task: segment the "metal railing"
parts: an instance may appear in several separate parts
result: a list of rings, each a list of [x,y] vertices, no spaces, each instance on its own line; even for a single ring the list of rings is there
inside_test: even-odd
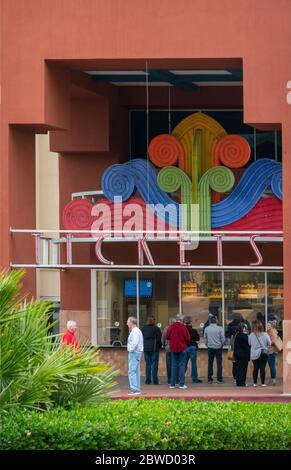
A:
[[[56,269],[77,268],[83,268],[108,269],[108,265],[101,264],[74,264],[73,259],[73,246],[80,243],[95,244],[102,236],[102,242],[136,242],[141,238],[146,237],[146,241],[151,242],[180,242],[179,241],[200,243],[209,242],[215,242],[222,245],[222,243],[247,242],[251,243],[251,241],[268,243],[269,242],[283,243],[283,231],[219,231],[215,230],[209,231],[169,231],[167,232],[155,230],[144,231],[138,230],[135,231],[93,230],[20,229],[10,228],[11,237],[12,235],[16,240],[17,234],[26,234],[34,239],[34,252],[30,254],[29,258],[34,260],[34,262],[26,263],[11,260],[11,267],[18,268],[43,268],[47,269],[52,268]],[[133,265],[111,265],[110,269],[148,269],[149,267],[153,269],[169,270],[223,270],[221,269],[238,270],[260,270],[269,271],[282,270],[283,266],[265,266],[261,265],[247,266],[225,266],[221,263],[217,265],[198,265],[194,266],[166,265],[142,266],[137,264]]]

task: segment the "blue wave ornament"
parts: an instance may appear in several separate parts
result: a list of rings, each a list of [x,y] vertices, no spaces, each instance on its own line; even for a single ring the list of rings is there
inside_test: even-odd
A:
[[[107,199],[114,202],[114,197],[121,197],[122,202],[123,202],[130,198],[134,194],[135,190],[135,182],[134,175],[130,173],[124,164],[114,164],[107,168],[102,177],[102,190]]]
[[[133,159],[126,163],[122,164],[116,164],[109,167],[104,173],[102,179],[102,190],[107,199],[114,201],[114,196],[120,196],[123,202],[133,195],[136,190],[139,192],[145,203],[149,205],[150,210],[166,223],[176,227],[180,227],[180,205],[174,200],[164,191],[157,185],[157,171],[151,163],[143,159]]]
[[[233,223],[239,220],[253,209],[256,204],[261,198],[265,190],[269,187],[271,187],[275,195],[282,200],[282,164],[273,160],[264,158],[252,163],[245,171],[238,183],[230,195],[220,202],[212,205],[211,210],[211,224],[212,228],[219,227]]]
[[[282,166],[280,163],[280,167],[276,168],[273,174],[271,181],[271,187],[274,194],[281,200],[283,199],[282,182]]]
[[[158,186],[157,179],[157,171],[151,163],[143,159],[134,159],[126,163],[111,165],[104,173],[102,179],[102,189],[106,198],[114,202],[114,196],[120,196],[123,202],[133,195],[137,190],[145,202],[153,213],[167,224],[171,224],[174,227],[181,227],[181,214],[180,205]],[[271,159],[264,158],[252,163],[245,171],[235,188],[232,191],[225,199],[218,203],[211,205],[211,227],[215,228],[230,224],[239,220],[252,210],[256,204],[261,198],[265,190],[270,187],[275,195],[282,201],[282,164]]]

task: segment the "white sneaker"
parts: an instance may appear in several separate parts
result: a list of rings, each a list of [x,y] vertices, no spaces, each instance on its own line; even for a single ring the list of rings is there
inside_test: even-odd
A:
[[[181,385],[183,386],[179,386],[179,389],[185,389],[189,388],[185,385]]]
[[[169,389],[175,389],[175,386],[171,386],[170,384]]]
[[[262,384],[262,387],[267,387],[267,385],[266,384]]]
[[[253,387],[258,387],[258,385],[257,384],[253,384]]]

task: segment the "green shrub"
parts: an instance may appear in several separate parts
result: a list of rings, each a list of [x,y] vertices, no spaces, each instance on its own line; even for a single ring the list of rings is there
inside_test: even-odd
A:
[[[49,320],[53,305],[49,302],[27,301],[19,296],[23,271],[10,271],[8,272],[0,272],[0,408],[7,411],[16,407],[37,408],[49,408],[56,404],[68,405],[74,403],[79,403],[83,404],[98,401],[106,395],[108,390],[114,385],[113,378],[116,373],[98,360],[98,352],[96,348],[83,348],[77,354],[72,348],[60,346],[58,339],[50,334],[51,324]]]
[[[25,411],[21,413],[9,413],[2,416],[2,429],[0,441],[0,449],[103,450],[171,450],[180,449],[184,450],[227,449],[239,450],[280,449],[291,449],[291,406],[282,404],[249,403],[235,402],[224,403],[218,402],[188,401],[164,399],[151,400],[139,399],[125,401],[107,401],[99,404],[65,410],[59,406],[48,412]]]

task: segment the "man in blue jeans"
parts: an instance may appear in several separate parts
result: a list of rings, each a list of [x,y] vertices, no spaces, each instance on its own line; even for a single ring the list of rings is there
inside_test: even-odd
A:
[[[140,363],[143,350],[143,336],[141,330],[137,326],[137,319],[134,317],[129,317],[127,321],[127,325],[130,331],[127,344],[128,356],[128,371],[130,390],[128,394],[131,395],[141,395],[140,378]]]
[[[210,322],[209,326],[205,328],[204,335],[205,343],[208,349],[208,383],[213,384],[213,366],[214,358],[216,358],[217,366],[217,384],[223,384],[222,369],[222,349],[225,342],[225,338],[224,331],[222,327],[217,325],[217,318],[214,316],[210,318]]]
[[[169,388],[173,389],[175,386],[177,378],[177,373],[179,378],[179,389],[187,389],[187,386],[185,384],[185,376],[186,354],[186,350],[190,341],[190,336],[187,328],[183,323],[184,316],[180,312],[176,317],[176,321],[171,325],[169,327],[166,334],[166,339],[169,340],[170,345],[171,357],[171,383]]]

